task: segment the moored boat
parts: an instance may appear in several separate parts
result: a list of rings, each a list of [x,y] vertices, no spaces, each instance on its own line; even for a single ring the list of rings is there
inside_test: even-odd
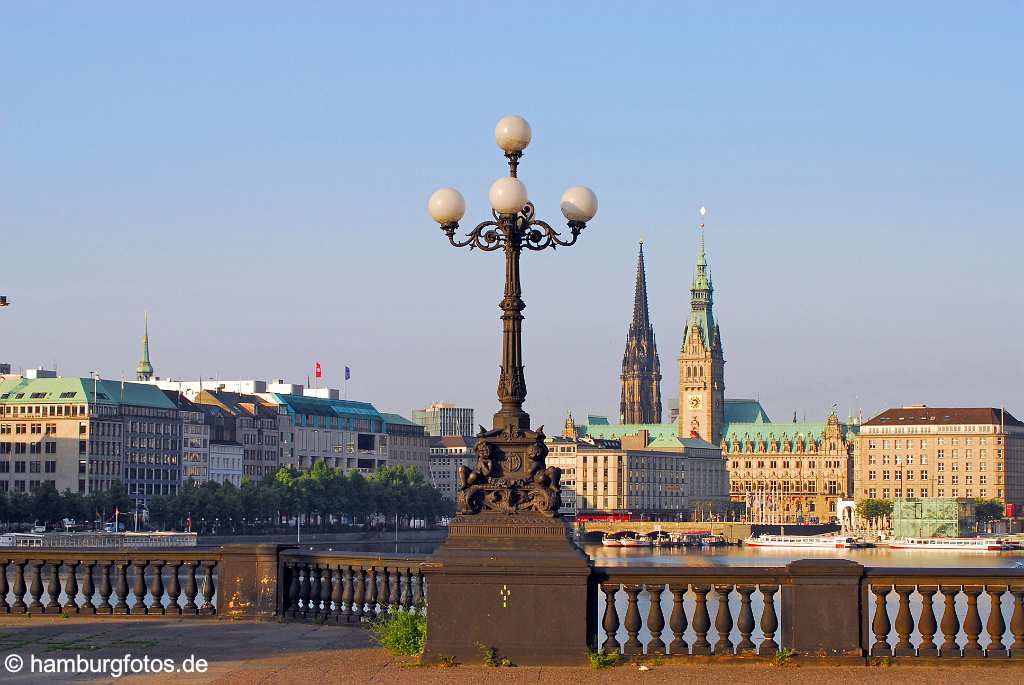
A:
[[[609,547],[617,547],[622,546],[620,539],[612,537],[605,535],[602,539],[602,545]]]
[[[816,548],[826,549],[858,548],[866,545],[853,537],[842,535],[825,535],[811,536],[763,534],[757,537],[752,536],[743,541],[745,546],[758,547],[793,548]]]
[[[980,551],[984,552],[1001,551],[1012,549],[1012,545],[999,538],[896,538],[889,543],[890,549],[903,550],[948,551]]]
[[[651,540],[641,537],[634,538],[623,538],[619,541],[622,547],[648,547],[652,546]]]

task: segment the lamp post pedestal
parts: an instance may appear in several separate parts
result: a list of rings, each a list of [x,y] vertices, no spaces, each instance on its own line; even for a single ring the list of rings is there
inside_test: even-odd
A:
[[[423,663],[436,663],[449,656],[464,664],[481,661],[481,644],[499,659],[507,658],[516,665],[577,665],[587,662],[588,636],[596,634],[596,588],[591,579],[591,561],[573,543],[563,520],[534,513],[505,515],[484,513],[458,516],[450,526],[448,539],[422,567],[428,583],[427,637]]]

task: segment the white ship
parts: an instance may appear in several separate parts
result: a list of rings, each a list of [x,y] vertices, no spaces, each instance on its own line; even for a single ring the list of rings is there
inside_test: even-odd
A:
[[[1015,548],[1014,546],[999,538],[896,538],[889,543],[889,548],[900,550],[969,551],[1002,551]]]
[[[810,536],[788,535],[775,535],[763,534],[756,537],[752,536],[744,541],[744,545],[754,547],[795,548],[819,548],[823,549],[850,548],[856,548],[866,546],[866,544],[854,537],[842,535],[824,535]]]

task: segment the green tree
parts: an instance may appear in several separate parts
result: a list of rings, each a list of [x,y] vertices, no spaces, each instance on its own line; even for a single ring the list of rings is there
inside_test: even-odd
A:
[[[1005,510],[1003,502],[999,499],[995,498],[987,499],[978,497],[975,501],[975,517],[977,522],[982,523],[997,520],[1003,518]]]

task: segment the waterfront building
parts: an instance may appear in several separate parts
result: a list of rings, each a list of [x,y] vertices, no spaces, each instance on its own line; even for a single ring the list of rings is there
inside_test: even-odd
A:
[[[270,404],[280,408],[281,463],[302,471],[310,469],[316,462],[323,461],[328,467],[367,473],[387,465],[389,442],[384,418],[371,403],[269,392],[258,395]]]
[[[855,497],[890,500],[906,498],[998,498],[1010,506],[1010,513],[1019,513],[1024,504],[1024,423],[1002,409],[986,407],[931,407],[922,404],[888,409],[863,423],[858,437]]]
[[[828,522],[834,517],[837,501],[846,498],[852,490],[856,429],[852,420],[842,424],[834,409],[824,422],[774,423],[762,420],[763,412],[759,412],[755,422],[727,422],[723,429],[722,454],[728,461],[730,480],[730,494],[733,501],[743,505],[746,518],[753,521],[783,523],[806,522]]]
[[[643,248],[641,240],[637,264],[633,315],[629,328],[622,362],[620,404],[620,423],[635,424],[661,423],[662,407],[660,384],[662,378],[654,333],[649,314]]]
[[[444,402],[437,402],[424,409],[412,411],[412,421],[425,427],[427,435],[438,437],[449,436],[471,436],[475,435],[474,416],[474,409],[458,407],[452,403]]]
[[[242,473],[257,481],[276,472],[282,460],[281,425],[283,414],[278,405],[265,399],[261,396],[218,390],[204,390],[195,397],[194,403],[216,407],[220,412],[208,412],[206,416],[211,425],[211,441],[239,443],[243,449]]]
[[[675,518],[684,516],[696,502],[723,505],[728,501],[728,475],[718,447],[698,439],[653,436],[642,429],[635,434],[616,439],[588,438],[577,440],[561,437],[548,438],[548,463],[563,469],[563,509],[568,510],[570,501],[574,513],[628,513]]]
[[[429,480],[430,464],[430,453],[431,437],[427,435],[424,427],[396,414],[382,413],[388,438],[388,449],[387,460],[389,466],[415,467],[425,478]]]
[[[558,513],[568,516],[574,516],[576,512],[576,469],[578,441],[569,429],[574,423],[570,412],[566,422],[567,431],[565,436],[548,436],[545,441],[548,447],[548,454],[546,458],[547,466],[561,469],[561,493],[562,505]]]
[[[144,504],[153,494],[176,494],[180,483],[181,419],[174,404],[156,388],[150,385],[83,378],[44,377],[11,379],[0,383],[0,491],[32,492],[44,482],[50,482],[60,491],[69,490],[83,494],[106,490],[115,482],[122,481],[137,503]]]
[[[460,466],[465,466],[471,469],[475,466],[476,460],[474,449],[476,442],[475,436],[434,436],[431,441],[430,448],[430,462],[429,479],[431,484],[447,498],[454,501],[457,499],[458,470]]]
[[[181,458],[182,478],[184,482],[192,481],[197,484],[210,480],[210,452],[211,426],[207,421],[208,412],[220,410],[210,405],[195,404],[179,392],[164,390],[164,394],[175,404],[182,422],[182,453]]]
[[[210,444],[209,453],[209,480],[221,484],[230,483],[238,488],[241,484],[245,463],[245,446],[236,442],[212,440]]]

